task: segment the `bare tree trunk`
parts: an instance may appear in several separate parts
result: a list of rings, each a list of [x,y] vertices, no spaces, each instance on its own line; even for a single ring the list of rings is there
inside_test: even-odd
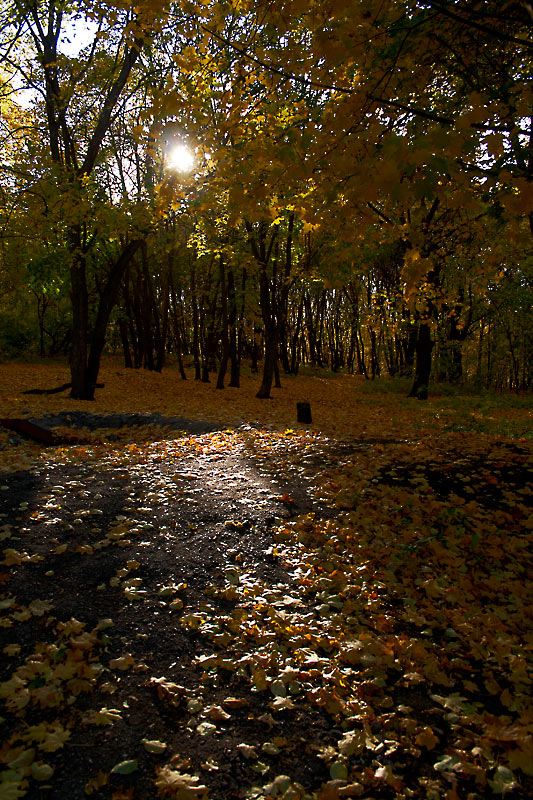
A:
[[[176,354],[180,375],[183,381],[187,379],[183,363],[182,352],[182,341],[178,311],[177,299],[171,271],[169,269],[169,287],[172,303],[172,308],[174,323],[174,331],[176,342]]]
[[[227,286],[224,257],[221,252],[219,255],[219,269],[221,292],[221,337],[222,351],[217,380],[216,389],[224,389],[224,380],[228,365],[230,346],[228,330],[229,326]]]
[[[84,399],[94,399],[94,391],[97,381],[100,365],[101,356],[105,345],[106,333],[110,315],[117,298],[120,285],[125,269],[142,243],[142,240],[132,240],[124,249],[112,267],[105,286],[100,298],[91,341],[91,345],[87,363],[86,379],[88,388],[92,396]]]
[[[431,361],[433,345],[430,326],[428,322],[422,321],[418,323],[418,328],[416,346],[416,359],[414,383],[408,396],[420,399],[427,399],[429,382],[431,371]]]

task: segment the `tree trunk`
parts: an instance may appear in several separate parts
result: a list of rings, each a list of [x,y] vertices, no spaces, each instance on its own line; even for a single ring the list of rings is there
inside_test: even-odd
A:
[[[133,363],[131,355],[128,336],[128,327],[127,320],[121,317],[118,322],[123,351],[124,356],[125,368],[133,368]]]
[[[277,358],[277,326],[273,311],[271,302],[268,277],[266,271],[266,264],[262,264],[260,272],[260,298],[261,308],[264,325],[264,356],[262,380],[260,388],[256,395],[257,398],[264,399],[270,398],[270,394]]]
[[[377,338],[376,333],[374,329],[369,327],[371,350],[370,358],[371,362],[371,377],[373,381],[380,374],[377,347]]]
[[[364,375],[365,378],[368,379],[368,374],[366,365],[365,354],[365,348],[362,333],[359,326],[357,330],[356,341],[357,352],[358,368],[358,373]]]
[[[168,323],[170,299],[170,291],[169,286],[171,265],[169,263],[163,277],[161,289],[161,300],[162,306],[160,314],[160,324],[156,341],[156,361],[155,368],[157,372],[161,373],[164,365],[166,352],[168,331]]]
[[[196,269],[194,259],[191,268],[191,302],[192,310],[193,332],[193,356],[195,372],[195,380],[200,380],[201,378],[200,356],[199,347],[199,314],[197,298],[196,283]]]
[[[89,387],[87,377],[88,327],[88,294],[86,276],[85,256],[79,255],[75,259],[70,269],[71,281],[72,325],[72,335],[70,361],[71,383],[71,397],[75,399],[94,400],[94,387]]]
[[[219,268],[221,292],[221,340],[222,350],[216,386],[217,389],[224,389],[224,381],[229,359],[230,345],[228,329],[230,324],[228,314],[228,304],[226,274],[224,261],[224,257],[221,252],[219,255]]]
[[[428,322],[419,322],[418,327],[416,345],[416,359],[414,383],[408,396],[420,399],[427,399],[429,382],[431,371],[431,361],[433,344],[431,336],[431,330]]]
[[[260,349],[256,339],[257,332],[254,328],[253,341],[251,347],[251,351],[250,355],[251,359],[251,366],[250,368],[252,373],[258,373],[258,361],[260,353]]]
[[[172,308],[174,324],[174,330],[176,342],[176,354],[180,375],[183,381],[187,379],[183,363],[182,354],[182,341],[176,294],[172,277],[172,273],[170,269],[169,274],[169,287],[172,303]]]
[[[100,365],[101,356],[105,345],[106,333],[110,315],[117,298],[119,289],[125,270],[136,252],[142,244],[142,240],[132,240],[123,250],[121,254],[112,267],[105,286],[100,297],[91,343],[86,372],[87,380],[87,390],[92,395],[85,399],[94,399],[94,392],[97,381]]]
[[[207,328],[204,343],[204,348],[202,362],[202,371],[201,380],[206,383],[210,382],[209,373],[216,368],[217,321],[217,314],[216,314],[218,294],[219,282],[218,281],[214,288],[207,321]]]
[[[237,302],[235,281],[233,271],[230,269],[228,276],[228,291],[229,309],[228,320],[230,328],[229,331],[229,354],[231,365],[229,387],[240,387],[240,322],[238,330],[237,323]]]
[[[312,309],[310,296],[307,291],[304,296],[304,303],[306,319],[305,327],[307,331],[307,336],[309,347],[309,355],[312,365],[315,366],[317,362],[317,356],[316,339],[315,326]]]
[[[296,375],[298,371],[298,344],[302,322],[303,310],[303,298],[298,305],[297,318],[295,328],[292,340],[291,357],[290,370],[291,374]]]
[[[268,332],[265,332],[265,340],[263,369],[261,385],[256,395],[257,398],[263,399],[267,399],[271,397],[271,389],[274,376],[276,360],[277,360],[277,345],[275,328],[271,328]]]

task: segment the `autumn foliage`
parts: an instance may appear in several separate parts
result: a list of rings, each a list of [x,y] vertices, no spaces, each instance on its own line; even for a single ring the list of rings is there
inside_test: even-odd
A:
[[[44,448],[2,430],[2,600],[2,797],[81,796],[124,798],[292,798],[326,800],[345,797],[436,798],[528,797],[531,792],[532,735],[530,694],[531,490],[527,482],[530,453],[526,404],[517,399],[439,395],[424,405],[349,375],[288,378],[267,405],[255,398],[256,378],[244,377],[242,388],[220,392],[211,385],[182,380],[173,372],[123,371],[118,363],[104,362],[104,387],[95,403],[20,394],[26,386],[49,386],[63,377],[61,366],[1,365],[2,416],[44,417],[57,412],[103,414],[101,429],[81,431],[88,443]],[[220,430],[195,436],[158,426],[105,428],[105,414],[141,411],[208,420]],[[312,403],[313,425],[298,426],[295,405],[303,396]],[[58,433],[65,437],[73,431],[68,422]]]
[[[218,384],[238,385],[241,361],[261,358],[263,371],[257,394],[268,398],[279,367],[293,375],[303,363],[370,376],[410,376],[412,395],[425,398],[430,380],[470,381],[481,387],[526,390],[531,386],[531,236],[533,229],[533,160],[531,156],[531,8],[526,2],[451,0],[351,0],[338,4],[292,0],[280,7],[255,0],[118,3],[45,2],[35,8],[7,0],[0,4],[0,131],[4,154],[0,167],[0,352],[8,356],[69,355],[73,397],[92,399],[105,346],[122,347],[125,364],[160,370],[169,352],[186,363],[193,358],[197,376],[206,379],[216,366]],[[189,172],[175,168],[175,150],[188,148]]]
[[[531,704],[531,519],[529,397],[532,380],[533,153],[531,3],[520,0],[283,0],[182,0],[0,1],[0,800],[90,798],[101,800],[340,800],[472,800],[533,797],[533,714]],[[300,423],[296,408],[310,403],[312,422]]]

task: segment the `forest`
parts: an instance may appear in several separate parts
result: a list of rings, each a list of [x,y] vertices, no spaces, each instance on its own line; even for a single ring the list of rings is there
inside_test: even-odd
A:
[[[529,0],[285,0],[0,0],[0,800],[343,800],[524,800],[533,796],[531,403],[533,188],[533,8]]]
[[[531,82],[531,8],[527,2],[420,2],[284,3],[163,3],[147,0],[133,7],[126,3],[3,3],[0,50],[2,158],[0,164],[0,350],[4,358],[69,356],[73,398],[93,398],[103,351],[123,352],[125,366],[160,371],[168,355],[193,366],[195,379],[238,386],[242,359],[261,372],[257,394],[268,399],[273,382],[307,364],[366,376],[410,376],[412,396],[425,397],[430,379],[512,391],[528,390],[531,380],[531,244],[533,227]]]

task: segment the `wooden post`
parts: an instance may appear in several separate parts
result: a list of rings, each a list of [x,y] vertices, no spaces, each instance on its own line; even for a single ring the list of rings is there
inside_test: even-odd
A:
[[[301,423],[310,424],[312,421],[310,403],[306,402],[297,402],[297,421]]]

